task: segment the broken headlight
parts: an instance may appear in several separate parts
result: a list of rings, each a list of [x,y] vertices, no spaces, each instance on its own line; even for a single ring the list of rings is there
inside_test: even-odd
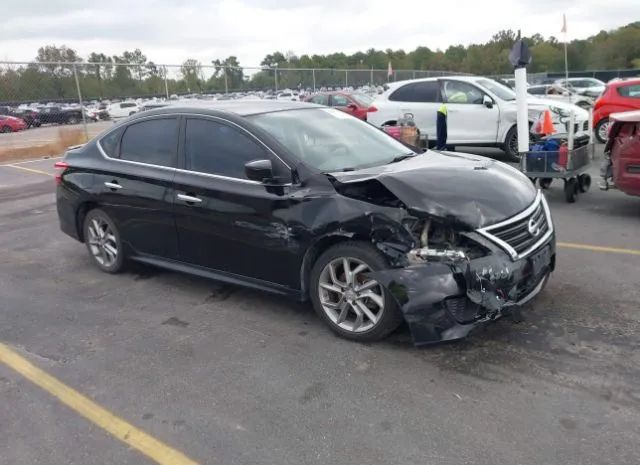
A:
[[[457,231],[451,226],[444,225],[430,219],[425,220],[417,220],[404,224],[414,236],[421,247],[410,250],[407,254],[407,258],[410,264],[415,264],[433,261],[446,262],[451,262],[466,261],[486,255],[486,250],[482,247],[471,240],[463,232]]]

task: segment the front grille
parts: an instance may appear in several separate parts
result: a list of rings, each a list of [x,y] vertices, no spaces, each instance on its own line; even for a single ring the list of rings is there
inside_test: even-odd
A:
[[[538,243],[544,241],[552,231],[553,226],[549,221],[548,207],[541,193],[539,193],[534,204],[522,213],[509,220],[478,230],[482,234],[496,243],[507,251],[511,255],[513,259],[522,258],[534,250]]]

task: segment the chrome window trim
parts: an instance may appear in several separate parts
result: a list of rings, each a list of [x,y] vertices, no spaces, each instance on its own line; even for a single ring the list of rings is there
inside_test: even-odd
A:
[[[537,195],[532,204],[520,213],[504,221],[475,230],[480,234],[491,241],[495,243],[507,252],[513,261],[519,260],[528,256],[550,238],[554,231],[554,229],[549,208],[546,199],[539,189]],[[509,225],[519,221],[531,215],[537,208],[541,204],[547,221],[548,229],[546,233],[535,243],[519,255],[516,250],[507,243],[499,238],[490,233],[497,228]]]
[[[251,180],[189,170],[178,168],[133,161],[110,157],[104,150],[101,145],[101,140],[115,130],[125,125],[119,125],[100,137],[96,142],[99,151],[104,158],[112,161],[142,166],[198,175],[208,177],[239,182],[247,184],[251,184],[264,185],[260,182]],[[229,120],[217,116],[198,113],[168,113],[159,115],[151,115],[144,117],[136,118],[135,122],[126,125],[127,127],[138,122],[149,120],[183,116],[186,117],[192,116],[207,119],[214,119],[233,126],[243,131],[256,141],[281,162],[292,172],[292,168],[270,148],[256,136],[241,126]],[[291,186],[293,183],[286,183],[281,186]]]

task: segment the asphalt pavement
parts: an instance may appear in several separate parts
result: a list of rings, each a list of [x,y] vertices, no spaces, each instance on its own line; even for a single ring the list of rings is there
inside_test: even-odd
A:
[[[84,247],[59,231],[55,207],[52,159],[0,167],[0,342],[20,357],[13,367],[0,361],[0,464],[136,464],[163,463],[133,448],[130,437],[142,432],[201,464],[521,464],[606,465],[637,464],[640,456],[640,288],[637,283],[640,266],[640,198],[595,189],[579,197],[577,204],[565,204],[561,184],[555,182],[547,192],[559,239],[557,269],[544,292],[523,310],[523,322],[501,319],[463,341],[420,349],[414,348],[404,327],[382,343],[358,344],[339,339],[320,323],[309,306],[268,294],[143,266],[135,266],[121,275],[105,275],[92,265]],[[113,422],[88,421],[75,403],[38,376],[27,380],[29,362],[95,403],[87,409],[104,408],[131,426],[120,438],[108,428]],[[175,457],[164,463],[188,463]]]

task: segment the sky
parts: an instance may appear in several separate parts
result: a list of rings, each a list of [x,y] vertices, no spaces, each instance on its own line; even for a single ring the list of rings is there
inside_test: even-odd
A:
[[[451,45],[485,42],[500,29],[521,29],[523,35],[561,36],[562,14],[567,13],[568,39],[583,38],[639,20],[638,0],[608,0],[605,7],[601,0],[452,0],[444,1],[422,0],[394,2],[390,0],[116,0],[97,1],[77,0],[21,0],[12,2],[0,16],[0,60],[32,60],[42,44],[68,45],[84,57],[94,51],[112,55],[139,48],[153,61],[160,64],[180,64],[189,57],[208,65],[213,59],[236,55],[243,66],[257,66],[266,54],[278,51],[302,54],[350,53],[371,48],[412,50],[418,46],[444,50]]]

